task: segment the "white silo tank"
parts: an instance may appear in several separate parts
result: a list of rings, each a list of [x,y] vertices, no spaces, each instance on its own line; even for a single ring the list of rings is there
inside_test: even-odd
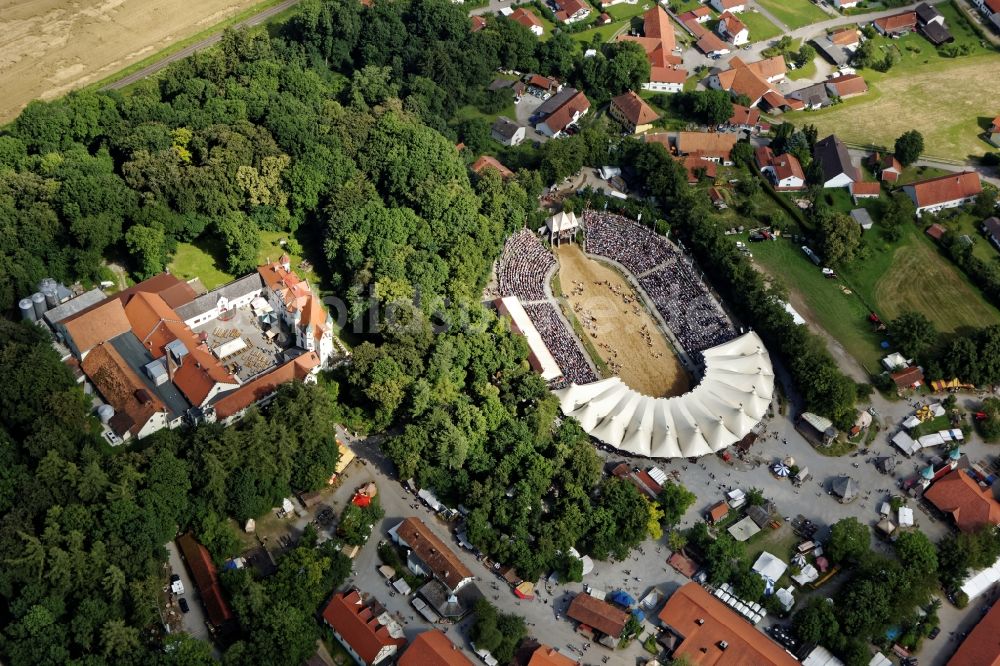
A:
[[[32,300],[29,298],[24,298],[19,301],[19,308],[22,320],[33,322],[37,321],[37,317],[34,310],[34,306]]]
[[[41,320],[44,314],[47,310],[46,299],[44,295],[40,292],[36,292],[31,297],[32,304],[37,319]]]
[[[46,299],[47,309],[54,308],[59,304],[58,299],[58,287],[55,279],[49,277],[41,280],[39,284],[39,292],[43,294]]]
[[[109,422],[114,415],[115,411],[111,405],[107,404],[101,404],[97,410],[98,416],[103,424],[108,425]]]

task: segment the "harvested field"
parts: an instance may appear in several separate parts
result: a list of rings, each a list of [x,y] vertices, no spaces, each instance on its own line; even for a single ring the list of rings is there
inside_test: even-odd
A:
[[[896,75],[892,69],[883,80],[873,81],[877,77],[864,73],[873,85],[869,93],[828,108],[800,116],[800,122],[815,124],[821,137],[834,132],[847,142],[891,146],[897,136],[910,129],[916,129],[923,133],[927,155],[964,160],[985,153],[991,147],[979,136],[983,131],[981,120],[996,113],[996,82],[1000,81],[1000,58],[994,55],[956,60],[943,60],[906,75]]]
[[[996,309],[985,303],[954,266],[938,255],[928,243],[911,243],[896,250],[890,269],[875,283],[874,296],[884,318],[891,319],[909,310],[917,311],[925,315],[939,331],[949,332],[968,327],[984,327],[997,324],[998,318]]]
[[[0,123],[9,122],[32,99],[52,99],[72,90],[103,79],[132,64],[152,55],[178,41],[205,30],[257,4],[260,0],[91,0],[70,3],[64,0],[0,0],[0,86],[5,93],[0,105]]]
[[[646,310],[635,292],[621,274],[612,268],[586,257],[577,245],[564,245],[557,250],[560,283],[567,299],[593,345],[609,367],[616,368],[618,376],[629,386],[647,395],[658,397],[680,395],[690,390],[690,379],[655,320]]]

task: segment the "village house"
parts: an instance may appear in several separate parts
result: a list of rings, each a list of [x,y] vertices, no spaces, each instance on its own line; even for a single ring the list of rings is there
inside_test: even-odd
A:
[[[526,131],[524,127],[517,124],[505,117],[500,116],[493,124],[491,130],[491,137],[495,140],[506,146],[515,146],[520,144],[524,140]]]
[[[862,180],[857,168],[853,165],[845,144],[833,134],[816,142],[813,152],[813,159],[819,164],[823,174],[823,188],[847,187],[853,182]]]
[[[1000,525],[1000,504],[994,496],[991,487],[985,482],[981,483],[970,475],[967,469],[956,469],[932,484],[924,493],[923,497],[941,511],[950,516],[959,530],[963,532],[973,532],[985,525]]]
[[[757,666],[796,666],[799,662],[763,632],[758,630],[737,613],[697,583],[688,582],[673,593],[657,616],[665,629],[658,639],[670,652],[671,660],[708,664],[753,664]]]
[[[590,102],[582,92],[572,88],[565,88],[544,102],[536,111],[536,116],[543,119],[535,125],[535,129],[542,134],[551,138],[558,138],[564,135],[569,127],[579,121],[590,109]]]
[[[552,0],[556,8],[555,17],[558,22],[569,24],[584,20],[590,15],[591,11],[590,5],[582,0]]]
[[[323,623],[330,628],[334,636],[355,661],[364,666],[374,666],[394,656],[407,642],[401,626],[379,602],[371,598],[365,598],[356,588],[346,592],[335,593],[321,614]]]
[[[544,34],[544,27],[539,18],[532,12],[522,7],[519,7],[513,11],[508,18],[526,27],[534,34],[539,37]]]
[[[740,46],[749,42],[749,28],[733,14],[727,11],[720,16],[716,31],[720,37],[736,46]]]
[[[979,174],[975,172],[962,172],[916,182],[903,186],[903,191],[909,196],[916,206],[916,213],[919,218],[925,212],[937,212],[944,209],[957,207],[965,204],[972,203],[982,190]]]
[[[637,43],[643,48],[650,63],[650,80],[642,85],[643,89],[652,91],[674,93],[682,91],[689,72],[682,67],[682,58],[674,52],[676,48],[676,41],[674,29],[666,12],[660,6],[655,6],[643,14],[643,36],[623,35],[619,37],[619,41],[631,41]]]
[[[612,99],[609,107],[609,115],[619,122],[625,125],[627,133],[632,134],[642,133],[652,128],[652,123],[656,121],[660,116],[633,91],[629,91]]]
[[[869,159],[869,167],[883,182],[896,182],[904,169],[894,154],[888,153],[883,155],[878,152],[874,152]]]
[[[725,165],[732,165],[731,153],[738,139],[737,135],[733,133],[703,132],[692,132],[682,131],[677,133],[675,144],[677,155],[691,156]],[[664,143],[666,135],[647,135],[646,140]]]
[[[846,74],[848,75],[841,75],[828,79],[825,83],[829,95],[843,99],[847,99],[868,92],[868,87],[864,79],[858,75]]]
[[[921,3],[916,7],[915,11],[917,18],[919,32],[929,41],[935,46],[939,46],[943,44],[953,42],[954,38],[950,33],[946,26],[945,17],[933,6],[926,3]]]
[[[891,38],[897,38],[913,32],[917,26],[917,15],[915,11],[909,11],[877,19],[871,23],[878,33]]]
[[[452,643],[442,631],[432,628],[417,635],[397,662],[397,666],[473,666],[473,662],[463,655],[459,647]]]
[[[880,197],[881,193],[881,186],[879,182],[861,181],[856,181],[847,185],[853,201],[857,206],[859,200],[870,198],[876,199]]]
[[[729,68],[712,74],[708,79],[708,87],[719,90],[727,90],[734,98],[744,94],[750,101],[749,107],[756,107],[769,92],[778,96],[783,102],[784,98],[773,84],[785,78],[786,68],[784,59],[781,55],[747,64],[740,57],[733,57],[729,62]]]
[[[805,189],[805,176],[799,160],[793,155],[789,153],[774,155],[773,151],[768,146],[760,146],[755,151],[755,160],[761,173],[765,175],[778,191],[800,191]]]
[[[628,617],[627,613],[607,602],[583,592],[575,596],[566,611],[566,616],[577,622],[617,641],[624,630]]]

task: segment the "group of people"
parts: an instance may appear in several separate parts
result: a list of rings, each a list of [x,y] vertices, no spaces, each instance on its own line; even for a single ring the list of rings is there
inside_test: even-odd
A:
[[[544,287],[546,275],[556,262],[551,252],[543,246],[537,236],[527,229],[523,229],[508,238],[496,268],[497,290],[500,297],[516,296],[523,302],[539,301],[546,299]]]
[[[736,337],[736,330],[704,282],[678,248],[665,238],[625,217],[604,212],[589,211],[584,214],[586,233],[586,248],[589,253],[609,258],[621,264],[633,274],[684,350],[692,355]]]
[[[596,381],[597,377],[584,356],[575,338],[560,318],[554,306],[549,303],[523,304],[525,310],[562,372],[564,382],[584,384]]]

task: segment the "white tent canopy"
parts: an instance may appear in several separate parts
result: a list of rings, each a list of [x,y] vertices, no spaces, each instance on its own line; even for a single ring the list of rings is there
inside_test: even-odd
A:
[[[709,454],[725,448],[746,436],[765,414],[771,401],[774,387],[774,374],[769,356],[758,336],[750,332],[740,337],[704,351],[705,370],[702,382],[690,392],[673,398],[655,398],[641,394],[614,377],[582,385],[573,384],[555,392],[560,401],[563,413],[576,418],[586,432],[609,445],[632,454],[661,458],[692,457]]]
[[[569,231],[575,231],[579,226],[579,221],[575,214],[576,213],[561,211],[553,215],[547,220],[546,225],[550,232],[556,234]]]
[[[752,568],[754,572],[758,573],[761,577],[773,583],[780,579],[789,566],[782,560],[776,556],[764,550],[754,564]]]

